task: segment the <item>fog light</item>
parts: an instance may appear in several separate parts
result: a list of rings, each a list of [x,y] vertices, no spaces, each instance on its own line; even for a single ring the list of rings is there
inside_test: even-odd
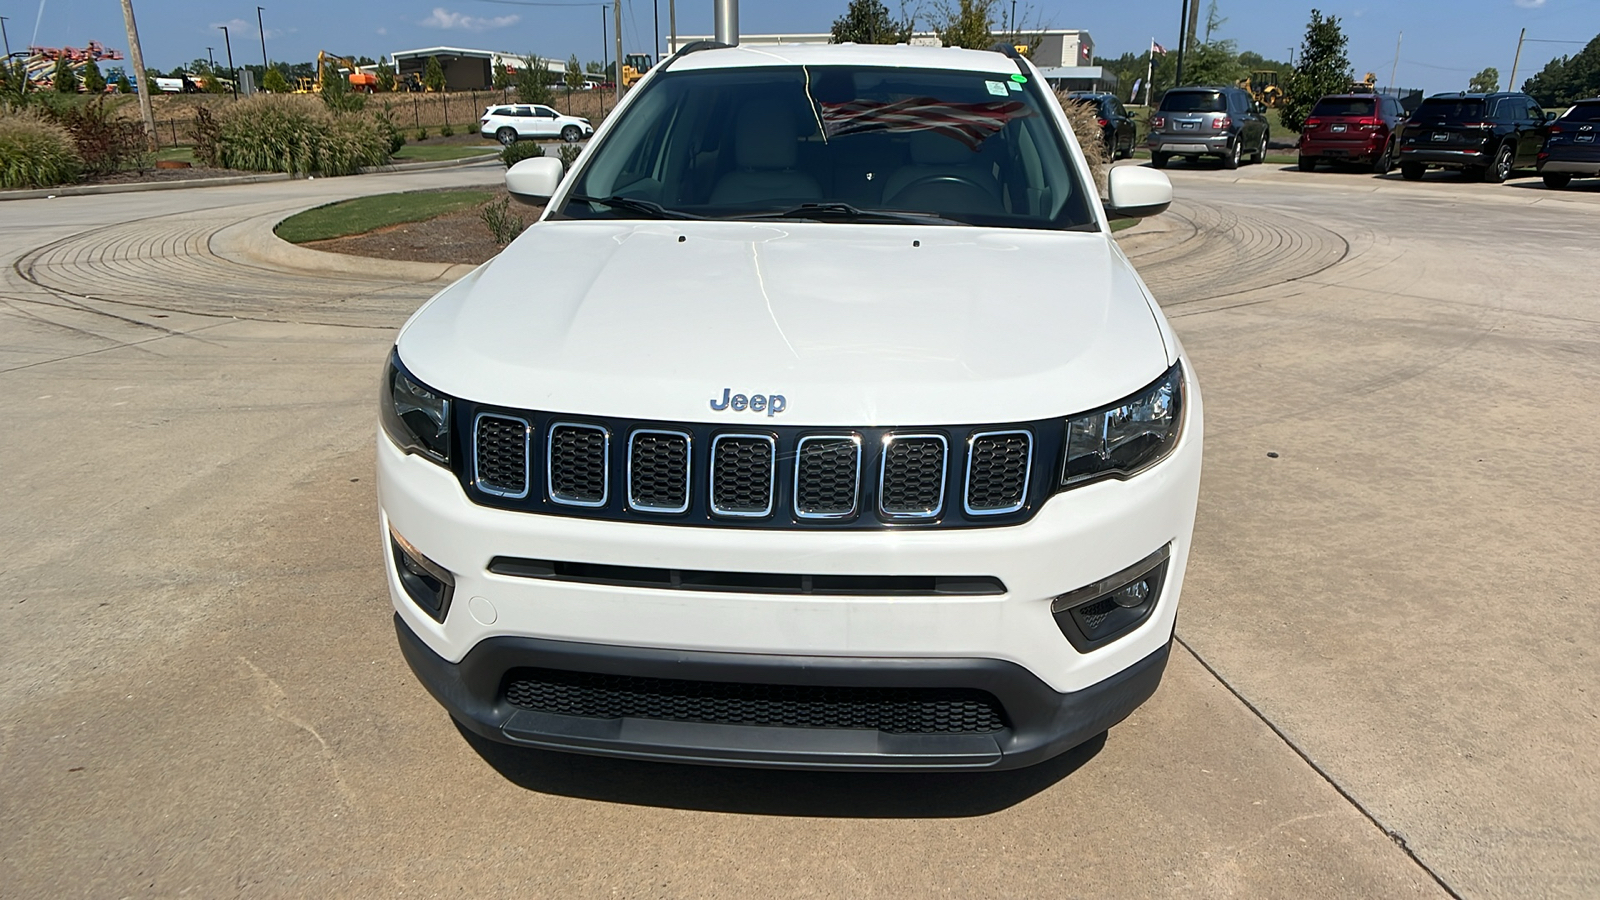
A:
[[[1132,566],[1096,583],[1056,597],[1051,604],[1052,614],[1061,632],[1078,651],[1086,652],[1109,643],[1131,631],[1148,618],[1160,596],[1170,557],[1170,543]]]
[[[391,538],[391,551],[400,583],[410,599],[437,621],[443,622],[448,611],[454,588],[454,579],[449,571],[426,557],[414,546],[391,528],[389,533]]]

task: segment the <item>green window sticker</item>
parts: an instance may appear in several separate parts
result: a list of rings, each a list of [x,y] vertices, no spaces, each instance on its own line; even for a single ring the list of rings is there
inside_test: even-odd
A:
[[[1027,82],[1027,77],[1019,73],[1010,76],[1011,81],[1022,84]]]

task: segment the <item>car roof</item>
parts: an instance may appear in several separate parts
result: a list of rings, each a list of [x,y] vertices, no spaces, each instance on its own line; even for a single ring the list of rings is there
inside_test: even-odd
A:
[[[723,47],[701,50],[679,55],[671,60],[669,71],[688,71],[723,68],[735,68],[839,65],[866,67],[890,67],[951,70],[1010,76],[1018,72],[1017,63],[1001,53],[954,48],[899,45],[877,45],[808,43]]]
[[[1343,93],[1326,95],[1321,99],[1374,99],[1382,95],[1371,93],[1358,93],[1353,92],[1349,93]]]

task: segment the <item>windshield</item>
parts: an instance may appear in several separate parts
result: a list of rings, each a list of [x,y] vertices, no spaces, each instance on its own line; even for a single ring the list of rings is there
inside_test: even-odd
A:
[[[1375,101],[1371,99],[1357,98],[1331,98],[1320,100],[1310,114],[1314,116],[1339,117],[1370,117],[1374,115]]]
[[[797,66],[662,72],[625,109],[614,130],[590,152],[559,217],[580,218],[686,217],[749,218],[782,215],[833,220],[953,223],[1032,228],[1067,228],[1093,225],[1097,221],[1046,104],[1055,100],[1012,76],[988,73],[882,68]]]
[[[1485,116],[1483,100],[1479,99],[1430,98],[1422,102],[1413,118],[1425,121],[1436,121],[1481,119]]]
[[[1226,112],[1226,100],[1219,92],[1169,91],[1162,99],[1160,109],[1167,112]]]

